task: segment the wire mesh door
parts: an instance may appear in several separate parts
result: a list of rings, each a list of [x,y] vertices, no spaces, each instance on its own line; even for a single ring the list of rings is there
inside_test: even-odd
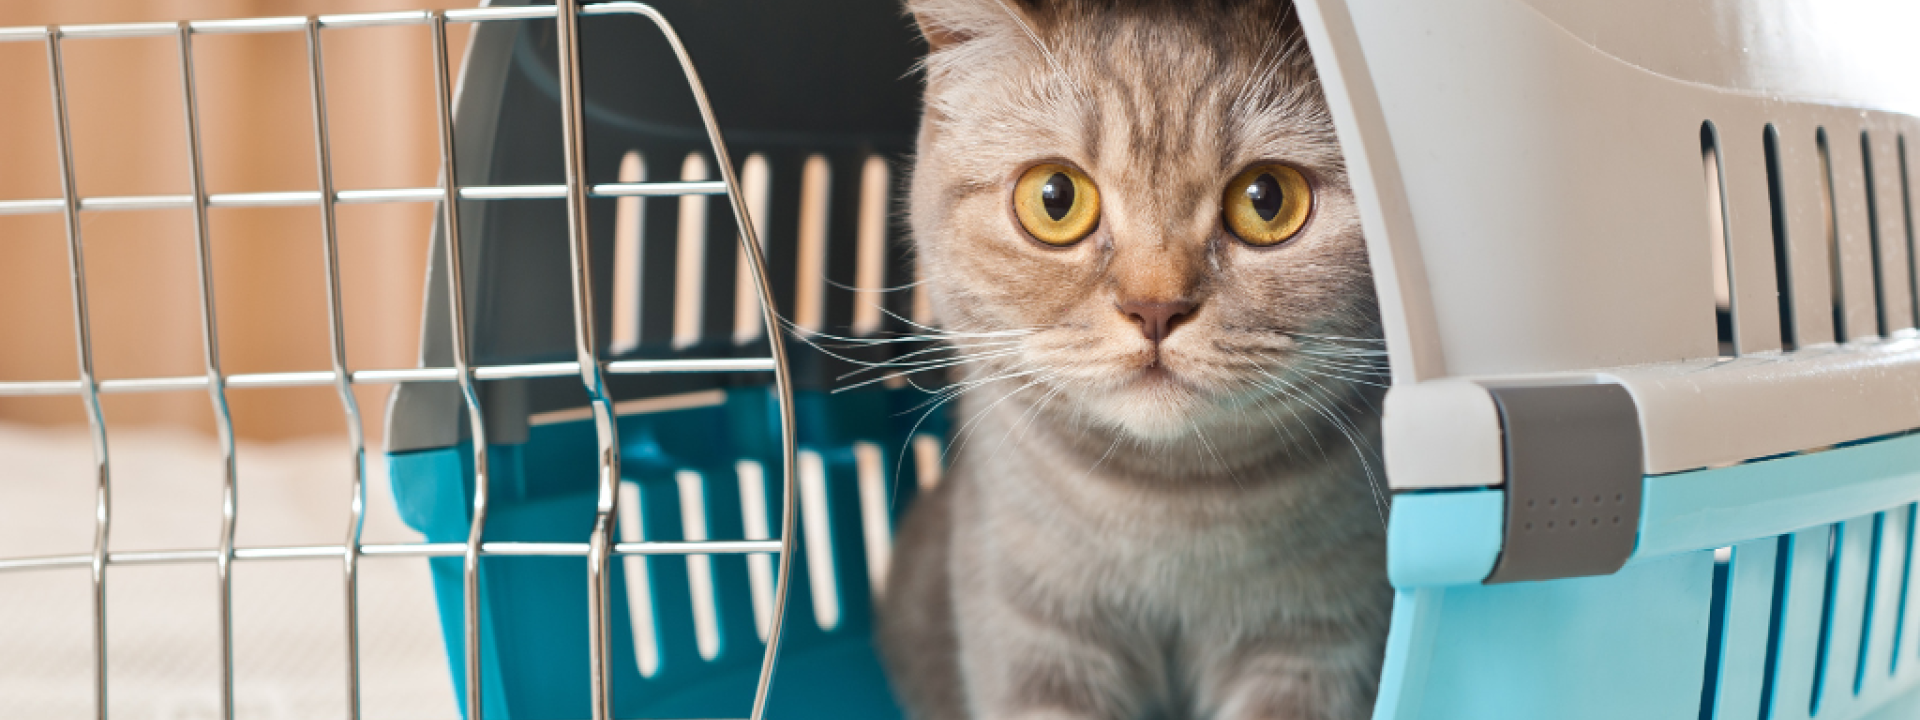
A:
[[[360,717],[358,563],[365,557],[463,558],[465,647],[481,645],[480,558],[492,556],[580,557],[586,561],[592,718],[612,718],[611,558],[622,555],[779,555],[768,634],[751,716],[763,717],[781,636],[795,516],[793,487],[795,446],[791,383],[779,333],[767,332],[766,357],[607,359],[599,328],[587,207],[588,199],[727,195],[764,328],[779,328],[753,224],[702,84],[674,28],[651,6],[621,2],[587,6],[564,0],[555,6],[136,24],[0,28],[0,42],[42,42],[46,46],[61,190],[58,198],[0,200],[0,214],[57,214],[64,220],[78,376],[74,380],[0,382],[0,396],[74,396],[84,405],[94,456],[94,533],[91,553],[0,558],[0,573],[86,567],[91,576],[93,701],[97,718],[108,716],[108,566],[210,563],[218,580],[221,718],[235,717],[232,567],[237,562],[338,559],[344,595],[346,717]],[[486,412],[478,389],[488,380],[577,377],[587,397],[595,435],[596,497],[591,532],[579,542],[506,542],[485,540],[489,473],[488,443],[471,442],[471,521],[466,542],[372,544],[360,542],[365,515],[365,441],[354,386],[373,383],[441,383],[457,388],[471,438],[486,437]],[[445,366],[386,369],[349,368],[343,321],[336,204],[436,202],[445,268],[462,269],[461,202],[558,199],[566,205],[574,359],[567,361],[507,364],[473,363],[467,280],[460,271],[446,273],[446,324],[452,339],[452,361]],[[620,440],[609,376],[671,374],[771,374],[784,483],[779,539],[620,542]],[[192,212],[204,375],[102,379],[96,374],[86,275],[83,218],[94,211],[180,208]],[[292,372],[226,373],[221,364],[209,208],[316,207],[320,214],[331,369]],[[191,192],[184,195],[81,197],[77,189],[62,46],[70,40],[142,37],[176,39]],[[650,21],[670,46],[696,105],[720,180],[588,183],[586,170],[580,24],[583,17],[633,15]],[[214,194],[207,191],[193,40],[203,34],[304,33],[317,173],[315,190]],[[229,388],[332,387],[346,418],[352,471],[349,527],[337,545],[239,547],[235,535],[242,517]],[[336,189],[329,136],[321,35],[328,29],[424,24],[431,32],[441,180],[436,188]],[[454,117],[455,80],[447,53],[447,24],[547,20],[555,22],[564,183],[540,185],[463,185],[457,178]],[[217,547],[158,551],[110,551],[112,471],[101,394],[204,391],[212,408],[221,456],[221,519]],[[464,716],[477,720],[484,714],[481,652],[466,652],[464,660]]]

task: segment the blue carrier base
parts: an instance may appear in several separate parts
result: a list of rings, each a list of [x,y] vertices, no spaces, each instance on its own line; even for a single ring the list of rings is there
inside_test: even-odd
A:
[[[1645,477],[1636,553],[1623,569],[1608,576],[1484,585],[1499,549],[1503,491],[1487,488],[1398,494],[1389,526],[1389,564],[1397,595],[1375,720],[1657,720],[1910,720],[1920,717],[1920,595],[1912,587],[1916,564],[1916,499],[1920,499],[1920,435],[1907,435],[1724,468]]]
[[[797,538],[783,645],[769,707],[771,718],[900,718],[870,639],[871,598],[863,544],[854,444],[866,442],[881,448],[893,520],[917,488],[913,460],[898,457],[912,434],[944,433],[944,418],[935,417],[914,431],[914,392],[843,393],[829,402],[823,394],[805,392],[795,399],[801,427],[833,431],[802,436],[801,453],[818,455],[824,466],[831,585],[812,582],[806,531]],[[716,645],[706,657],[693,627],[697,596],[689,556],[619,556],[612,562],[615,714],[622,718],[747,717],[765,647],[758,631],[747,555],[708,556]],[[636,499],[644,540],[685,540],[689,490],[699,492],[707,539],[744,538],[739,462],[756,462],[762,469],[768,534],[779,537],[781,490],[775,407],[766,387],[728,389],[724,404],[620,418],[624,503]],[[489,720],[578,720],[589,715],[585,565],[582,557],[494,557],[481,560],[483,707]],[[489,445],[492,484],[486,541],[582,542],[590,529],[595,499],[594,432],[589,420],[531,426],[525,445]],[[402,518],[434,543],[465,542],[471,515],[472,451],[465,440],[458,446],[389,455],[390,473]],[[441,557],[429,561],[457,701],[465,694],[463,558]],[[649,676],[640,672],[643,641],[636,634],[633,571],[644,566],[657,655]],[[824,628],[814,598],[823,591],[834,594],[838,620]]]
[[[1611,576],[1482,585],[1498,558],[1505,495],[1498,488],[1406,493],[1397,496],[1389,530],[1390,571],[1398,592],[1375,720],[1689,719],[1890,720],[1920,717],[1920,599],[1912,590],[1920,477],[1920,436],[1909,435],[1719,469],[1646,477],[1634,559]],[[899,462],[912,418],[899,397],[874,393],[855,397],[806,394],[797,399],[803,453],[815,453],[825,466],[829,587],[838,604],[837,623],[820,621],[805,532],[799,534],[783,652],[771,701],[772,718],[899,718],[871,644],[868,589],[852,445],[869,441],[884,449],[893,518],[909,502],[914,462]],[[712,657],[703,657],[693,631],[690,566],[683,556],[621,557],[614,562],[615,711],[621,718],[740,717],[748,711],[763,646],[756,632],[745,556],[714,556],[711,572],[719,641]],[[483,560],[483,657],[489,717],[537,720],[584,719],[587,709],[585,575],[580,558],[492,557]],[[746,458],[764,465],[771,533],[779,534],[777,455],[768,444],[772,405],[764,388],[738,388],[716,406],[621,418],[624,472],[640,500],[645,539],[682,539],[684,470],[725,481],[700,483],[710,538],[741,537],[741,496],[732,478],[735,463]],[[592,518],[592,427],[577,422],[534,426],[527,444],[491,447],[494,489],[488,540],[580,541]],[[434,543],[466,540],[472,457],[464,446],[392,455],[392,473],[403,516]],[[430,560],[456,689],[463,685],[461,559]],[[659,659],[652,676],[640,675],[627,593],[635,560],[647,568]]]

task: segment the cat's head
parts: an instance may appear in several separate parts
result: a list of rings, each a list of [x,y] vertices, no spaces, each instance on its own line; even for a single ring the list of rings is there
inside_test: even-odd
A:
[[[926,107],[910,199],[912,230],[935,313],[975,379],[1002,374],[1078,417],[1144,440],[1171,439],[1226,423],[1270,423],[1259,411],[1340,403],[1368,383],[1383,383],[1376,304],[1358,217],[1334,128],[1291,6],[1282,0],[908,0],[928,42]]]

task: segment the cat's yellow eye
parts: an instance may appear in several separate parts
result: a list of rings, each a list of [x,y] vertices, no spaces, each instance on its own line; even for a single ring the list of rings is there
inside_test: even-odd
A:
[[[1098,223],[1100,212],[1099,192],[1089,177],[1075,168],[1055,163],[1047,163],[1028,168],[1015,185],[1013,202],[1015,213],[1022,226],[1036,239],[1049,245],[1064,246],[1077,242],[1092,232]]]
[[[1223,199],[1223,218],[1228,230],[1244,241],[1255,246],[1268,246],[1280,243],[1294,236],[1305,224],[1312,208],[1312,190],[1306,178],[1296,169],[1280,164],[1263,164],[1246,169],[1228,184]]]

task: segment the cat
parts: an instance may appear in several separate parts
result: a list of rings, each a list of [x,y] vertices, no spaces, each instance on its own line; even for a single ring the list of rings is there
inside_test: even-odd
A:
[[[1385,575],[1384,504],[1374,475],[1385,358],[1360,221],[1332,122],[1296,18],[1285,0],[906,0],[927,42],[925,107],[906,211],[936,321],[957,356],[960,428],[943,483],[918,499],[902,523],[876,633],[896,693],[912,718],[1174,718],[1355,720],[1371,713],[1392,599]]]

